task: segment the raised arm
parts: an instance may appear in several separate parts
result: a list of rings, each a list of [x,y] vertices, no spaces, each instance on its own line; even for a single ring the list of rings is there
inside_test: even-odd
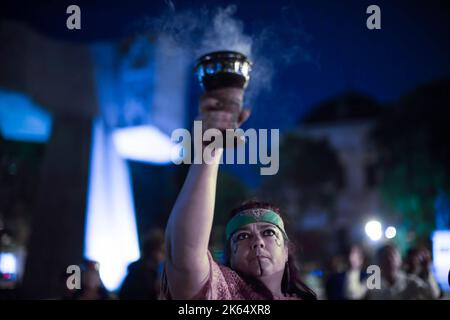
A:
[[[167,257],[165,269],[170,293],[174,299],[190,299],[196,296],[205,284],[208,279],[210,269],[207,254],[209,240],[212,228],[219,161],[214,161],[214,164],[192,164],[190,168],[186,179],[170,215],[166,230]],[[224,129],[236,127],[230,112],[220,111],[220,103],[224,101],[224,95],[230,98],[237,98],[242,99],[242,92],[235,89],[227,89],[218,95],[210,94],[203,96],[200,101],[201,118],[204,130],[211,128]],[[238,120],[238,126],[249,117],[249,111],[243,110]],[[214,154],[215,160],[219,160],[224,150],[219,148]]]

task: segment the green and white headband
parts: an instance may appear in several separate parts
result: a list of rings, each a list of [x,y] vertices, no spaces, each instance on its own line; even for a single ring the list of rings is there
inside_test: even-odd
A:
[[[248,209],[238,213],[231,218],[227,224],[225,232],[226,236],[226,240],[228,241],[233,233],[242,227],[251,223],[264,222],[272,224],[278,227],[282,233],[284,238],[287,240],[288,238],[284,228],[284,224],[282,218],[275,212],[273,210],[260,208],[256,208],[254,209]]]

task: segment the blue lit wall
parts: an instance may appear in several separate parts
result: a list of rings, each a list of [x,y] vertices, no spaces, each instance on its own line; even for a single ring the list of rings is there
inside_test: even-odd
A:
[[[139,258],[139,249],[131,184],[125,160],[118,153],[113,140],[113,131],[120,105],[120,97],[117,87],[115,63],[117,58],[114,46],[105,44],[93,47],[93,58],[95,66],[95,74],[97,97],[101,112],[98,119],[93,122],[93,130],[90,165],[89,172],[89,186],[87,204],[87,211],[85,241],[85,257],[100,262],[100,275],[106,287],[110,290],[118,289],[126,273],[128,264]]]
[[[93,125],[92,147],[89,174],[89,186],[85,241],[85,257],[100,262],[100,275],[106,287],[111,290],[118,289],[127,271],[127,265],[139,258],[139,244],[132,184],[127,159],[158,166],[171,164],[172,148],[175,144],[170,139],[171,130],[184,126],[184,92],[185,80],[182,74],[186,68],[184,61],[179,55],[170,55],[164,42],[159,40],[156,46],[148,42],[148,38],[137,38],[125,52],[113,43],[97,43],[92,46],[96,88],[100,113]]]
[[[127,166],[125,161],[117,152],[113,142],[111,133],[107,129],[104,122],[100,119],[95,119],[93,126],[93,132],[89,179],[88,203],[87,208],[87,221],[85,239],[85,257],[100,262],[100,274],[103,282],[109,290],[117,290],[126,274],[128,264],[139,258],[139,251],[131,184]]]
[[[47,142],[50,136],[52,125],[52,118],[49,112],[46,111],[41,107],[37,105],[26,96],[20,93],[0,89],[0,132],[4,139],[32,142]]]

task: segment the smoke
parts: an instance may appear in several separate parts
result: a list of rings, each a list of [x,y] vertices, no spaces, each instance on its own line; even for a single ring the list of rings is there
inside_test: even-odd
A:
[[[237,51],[246,55],[253,63],[250,82],[246,94],[246,103],[251,104],[263,92],[270,92],[273,79],[277,71],[282,69],[294,63],[314,62],[306,49],[300,43],[310,41],[299,24],[300,20],[289,7],[283,7],[279,13],[282,23],[270,25],[266,22],[254,28],[258,32],[248,33],[244,32],[244,23],[236,17],[238,7],[234,5],[210,9],[205,7],[183,10],[177,10],[175,4],[171,1],[166,1],[167,11],[157,18],[147,18],[144,23],[145,29],[165,38],[166,42],[170,43],[167,54],[171,54],[170,47],[176,50],[181,49],[188,54],[193,63],[202,55],[213,51],[228,50]]]
[[[240,52],[250,57],[251,56],[252,38],[250,35],[245,35],[243,31],[243,23],[234,17],[237,7],[233,5],[228,6],[224,8],[208,9],[205,7],[201,7],[194,10],[188,10],[176,11],[175,6],[172,2],[168,2],[168,8],[160,17],[154,18],[146,18],[143,24],[145,29],[157,34],[172,43],[174,47],[181,48],[189,54],[196,58],[209,52],[223,50],[232,50]]]
[[[231,5],[225,8],[219,8],[213,16],[211,26],[210,28],[205,28],[205,32],[201,40],[201,44],[196,53],[198,55],[202,55],[212,51],[229,50],[241,52],[252,59],[252,37],[243,33],[243,23],[232,16],[236,13],[237,6]]]
[[[253,65],[250,83],[245,95],[246,99],[246,104],[251,104],[257,96],[262,90],[270,90],[270,86],[273,75],[273,66],[268,58],[260,54],[264,41],[260,41],[265,38],[264,31],[260,36],[256,37],[244,33],[244,23],[235,17],[237,8],[234,4],[224,8],[218,8],[212,15],[212,20],[208,26],[205,26],[201,41],[199,48],[195,50],[195,56],[198,57],[210,52],[226,50],[236,51],[244,54],[252,61]],[[255,37],[256,43],[253,42]]]

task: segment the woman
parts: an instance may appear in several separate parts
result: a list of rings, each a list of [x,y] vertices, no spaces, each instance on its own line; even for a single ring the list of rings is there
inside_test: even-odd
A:
[[[290,245],[279,210],[267,203],[250,202],[232,211],[232,217],[226,227],[227,250],[226,255],[226,265],[222,266],[216,263],[208,250],[208,245],[213,219],[216,185],[220,158],[224,150],[218,148],[213,154],[212,164],[193,164],[190,168],[185,182],[172,211],[166,229],[166,261],[163,280],[163,293],[165,298],[182,299],[315,299],[315,294],[298,279],[298,273],[289,249]],[[226,104],[242,103],[243,90],[232,88],[226,88],[205,94],[200,100],[201,118],[204,130],[211,128],[222,130],[239,127],[249,116],[250,112],[244,109],[240,112],[237,123],[233,121],[233,115],[225,110],[231,110]]]

